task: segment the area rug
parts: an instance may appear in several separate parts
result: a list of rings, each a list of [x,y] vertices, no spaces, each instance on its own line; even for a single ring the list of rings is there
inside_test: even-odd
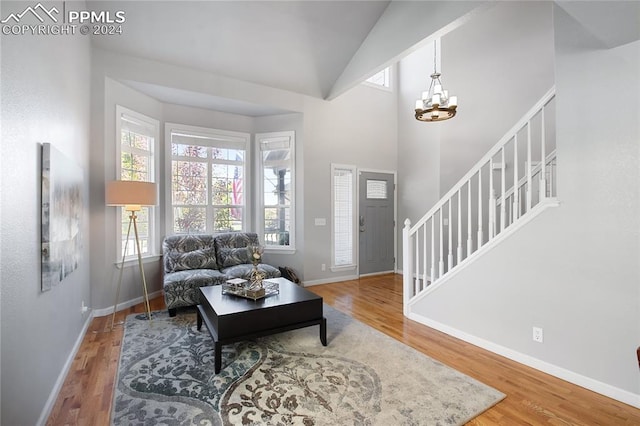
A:
[[[323,347],[319,339],[319,327],[315,326],[248,341],[222,346],[222,372],[214,374],[213,344],[205,325],[197,332],[194,313],[180,313],[171,319],[166,312],[154,312],[152,323],[130,315],[126,321],[111,419],[113,425],[335,425],[458,425],[463,424],[503,399],[504,394],[450,368],[334,309],[325,305],[328,346]]]

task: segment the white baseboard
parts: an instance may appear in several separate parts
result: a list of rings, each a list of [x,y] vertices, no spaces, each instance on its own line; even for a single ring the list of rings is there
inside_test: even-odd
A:
[[[39,426],[41,425],[45,425],[52,411],[58,396],[77,353],[81,345],[85,335],[93,318],[93,313],[90,312],[76,341],[58,377],[36,424]]]
[[[360,274],[359,277],[369,277],[381,275],[386,275],[390,274],[395,273],[395,270],[389,270],[387,271],[377,272],[365,274]]]
[[[357,275],[350,275],[348,276],[336,277],[325,279],[306,281],[303,282],[303,286],[305,287],[324,284],[333,283],[352,280],[356,280],[360,277]]]
[[[303,282],[303,286],[305,287],[317,285],[327,284],[340,282],[345,281],[356,280],[362,277],[368,277],[380,275],[384,275],[396,273],[393,269],[388,271],[380,272],[368,274],[358,275],[351,275],[326,279],[306,281]]]
[[[595,392],[611,398],[637,408],[640,408],[640,395],[624,390],[577,373],[519,352],[475,336],[433,320],[414,313],[411,313],[409,318],[422,324],[469,343],[533,368]]]
[[[117,304],[118,311],[122,310],[143,302],[144,300],[143,296],[123,302]],[[93,317],[100,317],[113,314],[114,307],[112,306],[104,308],[98,309],[93,310]],[[162,290],[157,290],[159,291],[147,294],[150,300],[158,296],[162,296]]]
[[[113,314],[113,306],[106,308],[91,310],[85,323],[60,373],[38,420],[37,425],[45,425],[49,417],[72,364],[85,336],[91,322],[93,318]],[[124,302],[118,304],[118,310],[127,308],[143,302],[143,296]],[[162,295],[162,290],[157,291],[149,294],[149,299]]]

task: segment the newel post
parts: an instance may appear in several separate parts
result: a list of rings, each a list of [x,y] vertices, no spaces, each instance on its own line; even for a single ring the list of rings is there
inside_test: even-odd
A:
[[[408,316],[408,303],[413,294],[413,281],[412,277],[413,265],[412,266],[413,255],[412,246],[410,242],[410,234],[411,222],[408,218],[404,220],[403,237],[403,310],[404,316]]]

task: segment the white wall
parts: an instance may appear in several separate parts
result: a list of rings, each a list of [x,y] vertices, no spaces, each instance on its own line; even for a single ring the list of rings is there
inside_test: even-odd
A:
[[[557,109],[558,192],[562,206],[547,211],[511,238],[462,271],[420,303],[415,310],[423,319],[436,322],[495,348],[501,349],[517,359],[628,403],[640,406],[640,385],[636,353],[640,331],[640,160],[639,98],[640,78],[640,41],[608,51],[560,8],[554,6],[554,17]],[[595,87],[603,93],[615,94],[617,112],[603,120],[602,111],[592,106]],[[531,338],[532,326],[544,327],[544,344],[534,343]]]
[[[0,245],[1,283],[1,424],[6,425],[32,425],[45,418],[54,401],[47,400],[64,378],[60,376],[81,332],[87,324],[88,314],[81,314],[82,301],[89,304],[91,294],[89,258],[90,237],[89,192],[89,148],[90,46],[88,36],[56,36],[2,35],[1,40],[1,92],[2,138],[0,155],[1,197]],[[47,141],[84,170],[83,254],[77,270],[48,292],[41,293],[40,239],[41,211],[41,144]],[[23,11],[26,2],[2,3],[2,16]]]
[[[397,99],[396,93],[363,85],[359,85],[335,99],[327,101],[306,97],[304,111],[304,136],[305,140],[304,163],[304,182],[306,189],[304,203],[304,233],[305,237],[304,268],[304,281],[328,282],[354,275],[357,271],[331,272],[331,177],[330,168],[332,163],[355,165],[360,168],[395,171],[397,162],[397,121],[396,117]],[[327,226],[316,226],[314,218],[325,218]],[[326,271],[321,271],[321,264],[326,264]]]
[[[119,139],[116,134],[116,105],[120,105],[155,119],[162,118],[162,104],[157,101],[105,76],[99,72],[100,68],[94,59],[94,67],[92,93],[92,136],[90,156],[91,164],[90,176],[91,180],[91,273],[92,293],[91,308],[96,309],[113,308],[119,275],[119,266],[122,259],[117,255],[115,232],[117,225],[117,208],[105,206],[105,182],[117,179],[116,174],[116,143]],[[125,267],[118,303],[138,298],[143,295],[137,262],[128,262]],[[150,293],[161,290],[159,271],[160,263],[156,258],[145,260],[145,276]]]
[[[243,81],[198,70],[116,53],[100,49],[94,47],[93,52],[95,58],[104,74],[115,80],[123,81],[127,80],[152,85],[162,86],[199,94],[201,99],[205,94],[257,105],[268,105],[283,111],[301,111],[305,97],[299,94]]]
[[[459,104],[457,116],[448,122],[433,123],[442,127],[440,154],[440,194],[444,195],[478,162],[554,84],[553,32],[552,21],[552,2],[500,2],[483,13],[479,13],[470,21],[444,36],[442,40],[442,82],[452,95],[457,95]],[[432,64],[424,71],[430,73],[433,68]]]
[[[431,43],[404,58],[398,65],[398,108],[397,112],[398,122],[398,147],[399,215],[400,223],[398,234],[401,238],[404,219],[408,218],[414,223],[422,217],[440,198],[439,188],[440,176],[440,141],[443,131],[456,124],[454,120],[437,123],[427,123],[416,120],[414,114],[415,102],[428,87],[430,80],[429,76],[433,71],[433,45]]]

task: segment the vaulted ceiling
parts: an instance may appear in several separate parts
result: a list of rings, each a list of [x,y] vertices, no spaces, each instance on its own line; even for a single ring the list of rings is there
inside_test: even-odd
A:
[[[295,1],[89,1],[86,6],[96,11],[124,11],[126,18],[121,36],[96,36],[91,39],[95,47],[115,52],[204,71],[238,80],[325,99],[337,96],[377,70],[401,58],[429,38],[443,35],[497,2],[485,1],[401,1],[376,0],[316,1],[299,0]],[[559,1],[556,2],[609,48],[636,40],[640,37],[640,1],[577,2]],[[247,109],[246,105],[213,96],[181,92],[176,89],[147,85],[143,82],[130,82],[137,89],[165,102],[170,102],[260,116],[264,111]]]
[[[98,36],[93,39],[94,46],[117,52],[211,72],[219,75],[317,97],[325,97],[387,7],[388,1],[135,1],[131,2],[89,2],[88,6],[95,10],[125,11],[126,19],[122,36]]]

